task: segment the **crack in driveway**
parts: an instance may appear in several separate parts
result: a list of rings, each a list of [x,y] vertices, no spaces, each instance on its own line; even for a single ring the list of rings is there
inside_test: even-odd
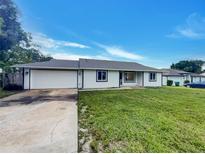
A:
[[[52,129],[50,135],[50,143],[54,142],[53,141],[53,137],[55,130],[60,123],[61,122],[65,119],[62,119],[58,121],[57,120],[56,124]]]

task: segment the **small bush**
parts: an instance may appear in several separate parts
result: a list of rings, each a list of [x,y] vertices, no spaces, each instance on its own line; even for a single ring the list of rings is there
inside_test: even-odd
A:
[[[2,89],[10,91],[11,90],[23,90],[23,87],[20,85],[13,84],[9,84],[7,85]]]
[[[167,80],[167,86],[172,86],[173,85],[173,81],[171,80]]]
[[[190,83],[190,81],[189,80],[185,80],[184,83],[185,84]]]
[[[180,82],[175,82],[175,86],[180,86]]]

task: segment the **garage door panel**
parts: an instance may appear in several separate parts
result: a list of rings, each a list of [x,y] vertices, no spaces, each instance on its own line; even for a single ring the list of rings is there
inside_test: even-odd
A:
[[[31,89],[38,89],[55,88],[77,88],[77,71],[69,71],[51,70],[31,70],[31,82],[30,80],[31,85]]]

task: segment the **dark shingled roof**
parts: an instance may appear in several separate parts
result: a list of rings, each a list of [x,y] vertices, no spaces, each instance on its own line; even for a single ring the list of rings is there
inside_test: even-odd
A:
[[[181,71],[182,70],[170,69],[160,69],[163,71],[163,75],[166,76],[183,76],[185,74],[189,74],[189,72]]]
[[[32,68],[47,69],[51,68],[54,69],[98,69],[115,70],[142,71],[153,71],[162,72],[161,70],[154,68],[146,66],[133,62],[128,62],[114,61],[104,60],[86,59],[79,59],[79,61],[69,60],[60,60],[52,59],[52,60],[44,62],[38,62],[34,63],[22,64],[13,65],[12,67]]]
[[[122,70],[139,71],[153,71],[162,72],[161,70],[154,68],[142,65],[138,63],[134,62],[125,62],[117,61],[103,60],[87,59],[79,59],[79,64],[81,69],[99,69],[116,70]]]
[[[42,68],[42,69],[46,68],[61,69],[77,69],[79,68],[78,64],[79,66],[79,62],[78,61],[70,60],[63,60],[51,59],[50,61],[40,62],[31,63],[25,64],[19,64],[11,66],[14,67],[31,68]]]
[[[182,71],[183,70],[169,69],[161,69],[163,72],[163,76],[183,76],[188,74],[192,76],[193,77],[205,77],[205,76],[202,76],[204,75],[194,73]]]
[[[196,77],[205,77],[205,76],[201,74],[191,73],[191,76]]]

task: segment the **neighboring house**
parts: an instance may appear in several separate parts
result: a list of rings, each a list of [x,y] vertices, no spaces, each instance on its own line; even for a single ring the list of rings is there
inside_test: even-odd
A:
[[[184,85],[184,81],[187,80],[189,80],[191,82],[201,82],[205,81],[205,76],[199,74],[187,72],[179,70],[171,69],[162,69],[163,73],[163,85],[167,85],[167,80],[171,80],[173,81],[173,85],[175,85],[176,82],[179,82],[179,85],[182,86]]]
[[[200,74],[205,76],[205,62],[202,66],[202,70],[200,70],[204,73]]]
[[[202,66],[202,70],[200,71],[205,72],[205,62]]]
[[[205,75],[198,74],[194,73],[189,74],[191,75],[191,82],[205,82]]]
[[[128,62],[112,61],[104,60],[84,59],[80,59],[76,61],[70,60],[59,60],[53,59],[46,62],[40,62],[25,64],[14,65],[13,67],[23,68],[24,73],[24,89],[36,89],[59,88],[107,88],[116,87],[131,86],[154,87],[158,87],[162,86],[162,71],[154,68],[145,66],[134,62]]]

